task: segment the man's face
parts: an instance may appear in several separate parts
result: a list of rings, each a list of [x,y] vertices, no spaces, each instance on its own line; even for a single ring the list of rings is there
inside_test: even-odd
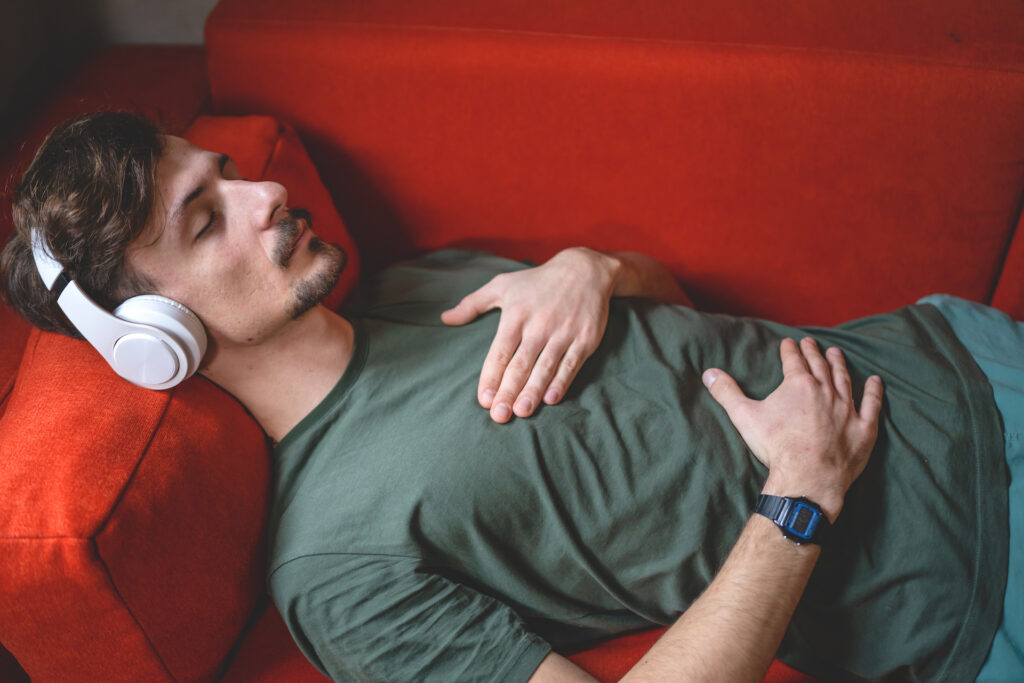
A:
[[[313,235],[308,213],[300,209],[288,210],[286,189],[274,182],[249,182],[241,178],[235,164],[225,156],[204,151],[177,137],[166,136],[166,147],[157,167],[157,191],[152,212],[141,237],[128,248],[127,259],[136,272],[153,280],[160,295],[176,300],[191,309],[201,319],[213,341],[220,349],[257,344],[273,335],[324,298],[335,285],[346,261],[343,251]]]

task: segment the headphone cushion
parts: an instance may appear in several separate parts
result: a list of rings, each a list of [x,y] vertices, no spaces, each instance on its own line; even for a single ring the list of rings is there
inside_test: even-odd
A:
[[[196,371],[207,347],[207,338],[204,327],[198,317],[185,306],[174,300],[157,295],[146,294],[130,298],[118,306],[113,313],[119,318],[132,322],[157,328],[177,342],[185,358],[187,367],[186,378]]]

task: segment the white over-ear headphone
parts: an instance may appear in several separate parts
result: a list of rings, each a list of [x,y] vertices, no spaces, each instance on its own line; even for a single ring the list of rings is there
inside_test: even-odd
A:
[[[34,228],[31,232],[33,257],[40,275],[48,290],[54,291],[58,304],[75,327],[121,377],[137,385],[151,389],[169,389],[195,373],[206,350],[207,338],[202,323],[188,308],[171,299],[154,295],[142,295],[131,298],[119,305],[112,315],[88,297],[76,283],[64,274],[62,265],[54,259],[44,242],[39,230]]]

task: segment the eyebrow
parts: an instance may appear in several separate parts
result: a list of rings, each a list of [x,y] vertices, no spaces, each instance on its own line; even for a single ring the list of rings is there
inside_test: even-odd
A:
[[[189,204],[198,198],[206,190],[206,185],[202,184],[197,187],[187,194],[179,205],[175,209],[168,222],[169,225],[176,225],[185,212]],[[223,173],[225,167],[230,160],[229,154],[220,154],[218,158],[218,164],[220,172]]]

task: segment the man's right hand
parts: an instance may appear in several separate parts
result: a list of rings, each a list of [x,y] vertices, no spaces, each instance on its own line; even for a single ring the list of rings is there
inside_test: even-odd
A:
[[[842,508],[846,490],[865,468],[876,438],[883,393],[881,378],[873,376],[866,381],[860,412],[855,409],[850,378],[842,353],[833,346],[823,358],[813,338],[807,337],[798,345],[793,339],[783,339],[780,349],[784,378],[780,386],[762,401],[748,399],[731,376],[719,369],[707,369],[703,375],[704,384],[723,408],[755,456],[770,469],[763,493],[791,497],[805,496],[818,504],[833,523]]]

